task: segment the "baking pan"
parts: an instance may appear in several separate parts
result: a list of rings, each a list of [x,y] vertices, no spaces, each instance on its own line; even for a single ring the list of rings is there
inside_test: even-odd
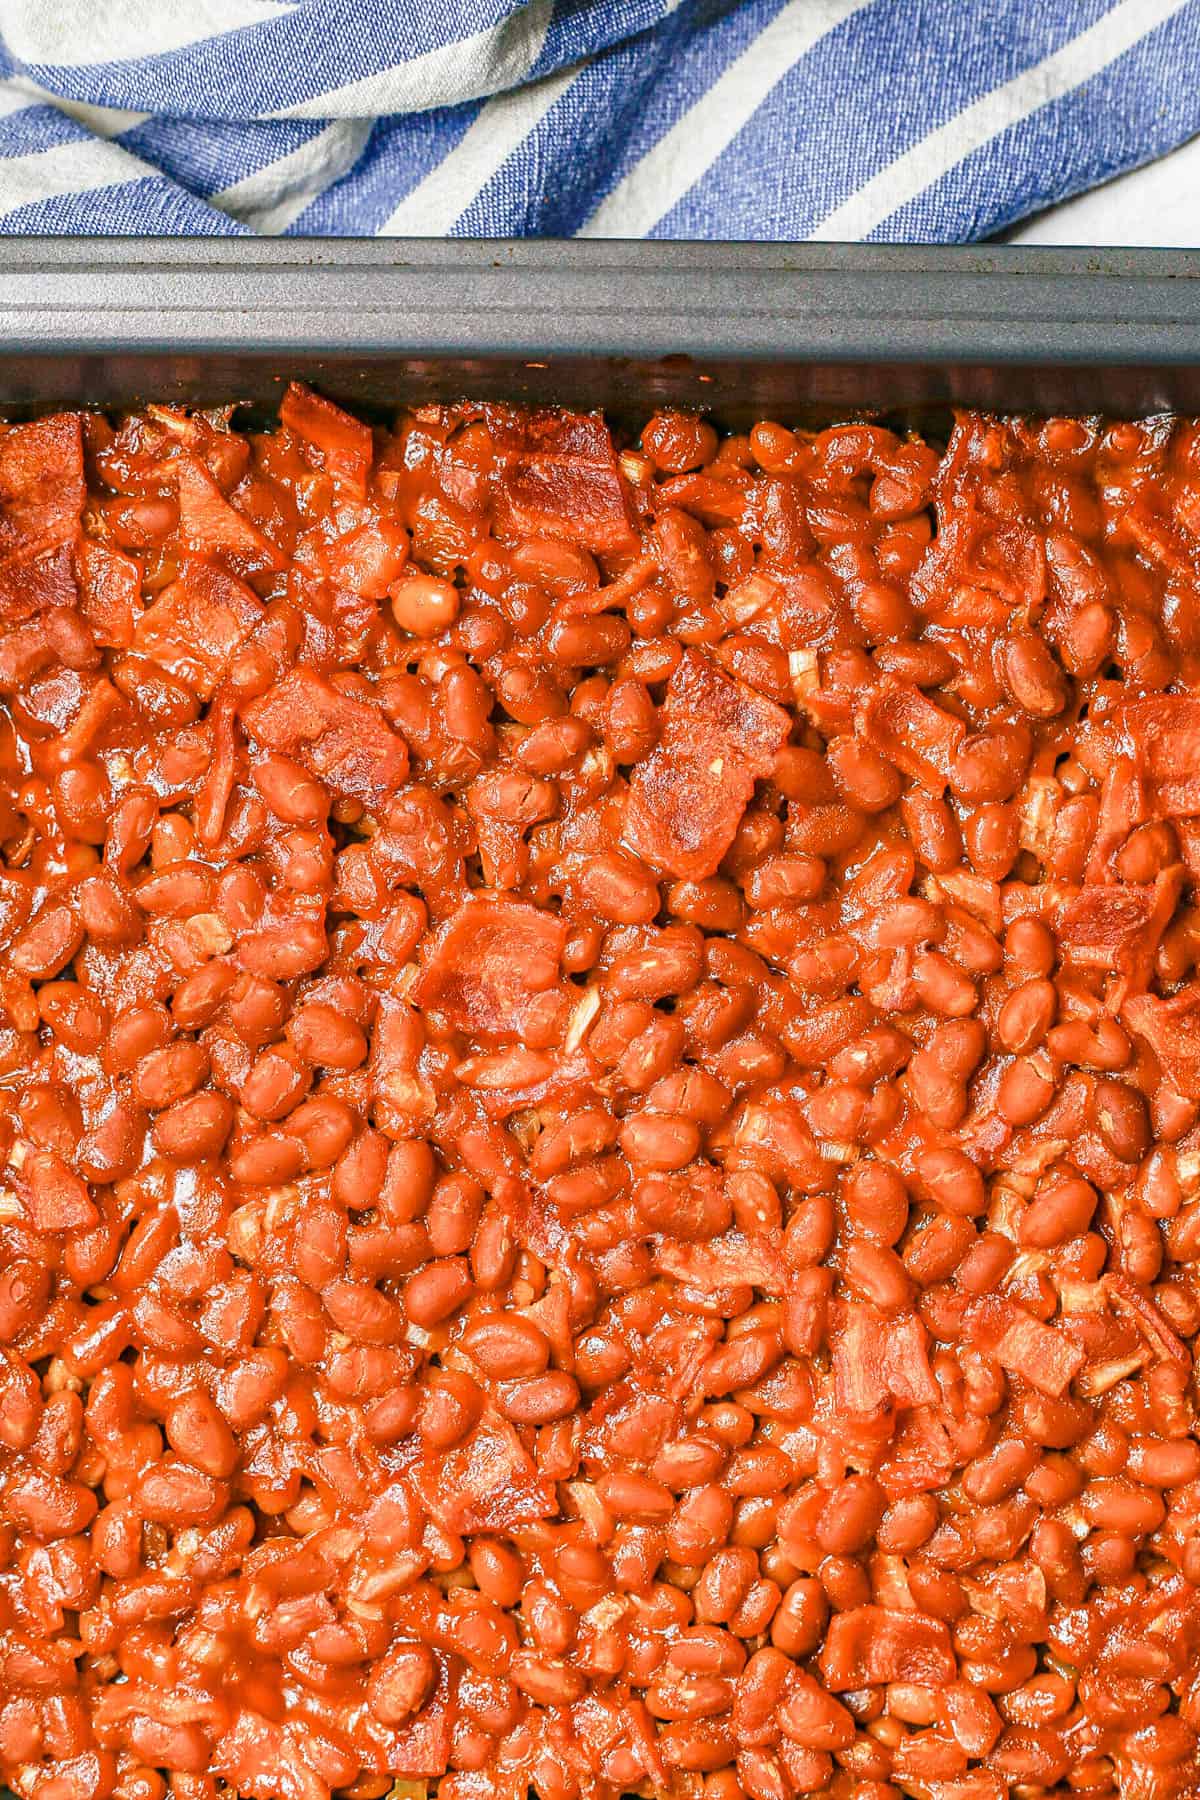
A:
[[[16,417],[60,406],[125,407],[147,399],[240,404],[268,418],[288,378],[302,377],[362,412],[386,413],[399,403],[468,396],[604,407],[618,425],[631,430],[658,403],[700,408],[733,429],[765,416],[816,423],[869,411],[929,424],[960,403],[999,409],[1140,415],[1170,409],[1200,411],[1200,255],[1184,252],[523,241],[237,241],[0,239],[0,416]]]
[[[0,250],[0,406],[9,417],[59,404],[122,406],[144,398],[244,403],[269,413],[285,379],[298,374],[359,409],[389,410],[397,401],[478,396],[603,406],[624,426],[661,401],[703,408],[730,427],[767,415],[795,422],[870,412],[929,414],[956,402],[999,409],[1140,414],[1167,409],[1200,410],[1200,256],[1189,252],[591,242],[8,239]]]

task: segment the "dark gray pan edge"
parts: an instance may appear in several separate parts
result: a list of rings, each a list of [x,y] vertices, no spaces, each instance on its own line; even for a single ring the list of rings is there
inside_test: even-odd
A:
[[[304,375],[348,403],[385,409],[399,398],[508,397],[606,406],[629,419],[649,401],[701,405],[734,424],[758,413],[829,416],[865,409],[901,411],[966,403],[1009,409],[1133,412],[1200,407],[1200,255],[1188,252],[866,246],[466,241],[0,239],[0,403],[10,412],[66,403],[125,404],[138,398],[239,399],[267,409],[290,374]]]

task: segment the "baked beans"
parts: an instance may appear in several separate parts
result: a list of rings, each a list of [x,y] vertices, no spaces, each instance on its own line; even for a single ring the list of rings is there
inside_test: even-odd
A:
[[[226,411],[57,416],[0,429],[0,1767],[19,1800],[421,1800],[612,1800],[624,1793],[692,1800],[1037,1800],[1059,1794],[1183,1800],[1200,1793],[1200,1459],[1193,1354],[1200,1314],[1200,426],[961,416],[945,449],[869,424],[724,436],[698,417],[661,410],[622,448],[599,417],[481,405],[424,406],[374,428],[294,385],[273,432],[239,434]]]

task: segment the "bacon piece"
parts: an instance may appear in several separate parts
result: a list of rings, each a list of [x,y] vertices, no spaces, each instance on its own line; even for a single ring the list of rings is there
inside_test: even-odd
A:
[[[470,1435],[453,1449],[425,1459],[416,1480],[424,1507],[444,1528],[452,1533],[486,1530],[508,1530],[517,1525],[552,1516],[558,1505],[553,1483],[540,1479],[513,1426],[497,1413],[488,1410]]]
[[[819,1661],[824,1684],[833,1692],[850,1691],[893,1682],[901,1682],[936,1688],[956,1678],[956,1662],[948,1626],[941,1620],[920,1612],[867,1605],[832,1614]]]
[[[1148,976],[1159,941],[1175,909],[1184,878],[1181,866],[1162,871],[1152,885],[1088,884],[1062,902],[1054,927],[1066,961],[1078,967]]]
[[[857,711],[857,731],[889,760],[934,793],[939,793],[947,786],[953,761],[967,731],[962,721],[939,706],[912,684],[887,677],[871,690]]]
[[[1164,1072],[1179,1092],[1190,1095],[1200,1089],[1200,984],[1192,983],[1168,999],[1149,994],[1134,995],[1125,1001],[1121,1011],[1122,1022],[1150,1045]]]
[[[1055,930],[1066,957],[1081,968],[1113,968],[1146,928],[1153,905],[1153,888],[1125,886],[1082,887],[1062,904]]]
[[[704,654],[688,649],[671,679],[660,717],[661,735],[656,749],[633,770],[623,836],[628,847],[654,867],[684,879],[702,879],[714,873],[734,837],[757,780],[767,776],[791,728],[787,713],[744,683],[723,673]]]
[[[716,603],[734,628],[754,621],[755,635],[765,635],[787,652],[822,649],[843,640],[852,627],[850,608],[841,590],[834,590],[824,572],[814,564],[801,568],[760,566]],[[814,696],[805,694],[803,704]]]
[[[231,1725],[219,1734],[213,1750],[212,1771],[228,1783],[233,1792],[253,1800],[328,1800],[330,1785],[302,1754],[308,1735],[298,1723],[279,1723],[251,1710],[239,1709]]]
[[[500,528],[520,536],[545,535],[576,543],[598,553],[633,550],[638,540],[610,434],[600,414],[577,414],[554,411],[519,412],[505,408],[487,407],[485,415],[497,454],[495,513]]]
[[[1189,587],[1194,587],[1196,570],[1195,553],[1176,521],[1159,513],[1148,495],[1142,492],[1132,503],[1116,523],[1117,533],[1131,539],[1143,554],[1158,564],[1167,576],[1185,581]]]
[[[655,1268],[694,1289],[710,1292],[748,1285],[772,1293],[782,1292],[785,1282],[781,1235],[778,1231],[748,1234],[733,1229],[705,1243],[685,1243],[666,1238],[659,1242],[654,1251]]]
[[[171,583],[138,620],[134,634],[134,648],[176,676],[205,699],[211,698],[236,652],[264,616],[264,608],[252,590],[234,576],[204,561],[187,559],[177,580]]]
[[[476,1036],[512,1036],[529,1042],[531,1030],[564,1007],[559,978],[559,966],[568,930],[563,920],[536,907],[504,898],[475,896],[464,904],[440,930],[411,993],[416,1006],[445,1013],[454,1026]]]
[[[1116,757],[1108,765],[1103,775],[1097,823],[1085,875],[1087,882],[1103,880],[1111,857],[1133,829],[1147,818],[1146,785],[1132,758]],[[1044,855],[1044,849],[1026,844],[1025,848],[1039,848],[1039,854]]]
[[[1064,1393],[1086,1360],[1086,1353],[1081,1345],[1065,1332],[1014,1308],[1012,1317],[995,1348],[995,1355],[1006,1370],[1016,1374],[1043,1393],[1058,1398]]]
[[[249,735],[260,744],[297,759],[336,794],[356,799],[369,807],[393,796],[408,775],[408,746],[373,706],[346,693],[309,669],[294,669],[274,687],[244,708],[242,718]]]
[[[935,1407],[928,1405],[906,1410],[899,1414],[886,1459],[877,1468],[878,1477],[891,1497],[940,1490],[952,1479],[957,1460],[954,1445]]]
[[[1188,1347],[1168,1321],[1155,1301],[1135,1283],[1118,1271],[1109,1271],[1101,1277],[1101,1284],[1110,1295],[1116,1308],[1132,1319],[1135,1328],[1159,1358],[1175,1362],[1189,1377],[1193,1368],[1193,1358]]]
[[[32,551],[74,540],[78,536],[86,495],[80,415],[60,414],[0,431],[0,563],[18,550]]]
[[[125,650],[132,644],[136,620],[140,609],[141,569],[133,558],[109,546],[84,538],[78,546],[77,560],[80,588],[80,609],[99,644]]]
[[[15,624],[53,607],[73,608],[78,604],[79,596],[75,573],[73,550],[69,544],[21,551],[0,563],[0,623]]]
[[[226,558],[240,574],[283,570],[289,564],[286,556],[251,520],[228,501],[203,463],[189,455],[174,459],[169,466],[177,481],[180,510],[180,538],[199,558]]]
[[[451,1742],[452,1710],[444,1696],[435,1696],[434,1700],[409,1722],[389,1730],[386,1754],[386,1767],[389,1773],[408,1779],[429,1779],[444,1776],[448,1765]]]
[[[347,489],[360,498],[365,498],[373,455],[373,437],[370,427],[300,383],[291,382],[280,408],[280,423],[301,439],[308,460],[331,477],[336,485]]]
[[[890,1318],[867,1304],[851,1302],[836,1310],[838,1316],[830,1339],[835,1401],[839,1410],[861,1414],[872,1413],[888,1405],[917,1406],[937,1403],[940,1393],[930,1367],[925,1327],[913,1313]]]
[[[1200,815],[1200,696],[1172,694],[1149,696],[1117,704],[1098,726],[1097,735],[1118,753],[1130,757],[1144,774],[1151,796],[1151,810],[1173,818]]]

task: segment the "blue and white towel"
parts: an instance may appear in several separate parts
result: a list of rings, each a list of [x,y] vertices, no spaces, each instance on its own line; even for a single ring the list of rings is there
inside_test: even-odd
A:
[[[0,232],[484,236],[554,235],[961,241],[988,237],[1022,217],[1164,153],[1200,129],[1200,0],[0,0]]]

